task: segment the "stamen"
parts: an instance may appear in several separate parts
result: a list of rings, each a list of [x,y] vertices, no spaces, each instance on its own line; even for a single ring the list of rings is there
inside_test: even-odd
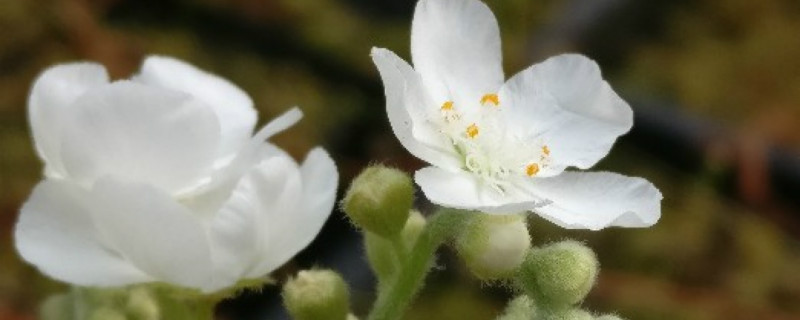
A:
[[[480,100],[481,105],[485,105],[490,102],[491,103],[495,105],[493,106],[499,106],[499,98],[497,94],[485,94]]]
[[[543,145],[542,148],[542,152],[545,156],[549,156],[550,154],[550,150],[548,146],[547,145]]]
[[[481,168],[480,163],[475,154],[471,153],[470,153],[465,156],[465,164],[468,169],[474,172],[478,172]]]
[[[469,138],[473,138],[477,136],[479,133],[479,129],[476,124],[475,125],[474,123],[467,127],[466,132]]]
[[[441,110],[452,110],[453,106],[453,101],[448,101],[444,102],[442,106],[441,105]]]
[[[540,170],[539,165],[536,163],[532,163],[526,166],[526,174],[530,177],[532,177],[536,175]]]

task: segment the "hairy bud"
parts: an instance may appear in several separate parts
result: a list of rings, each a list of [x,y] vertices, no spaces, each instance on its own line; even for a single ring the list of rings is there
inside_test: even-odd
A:
[[[519,272],[519,280],[526,292],[536,300],[554,306],[566,306],[573,305],[583,300],[594,285],[599,268],[597,259],[594,252],[580,242],[568,240],[531,250]]]
[[[349,312],[349,292],[346,284],[339,274],[330,270],[305,270],[299,272],[297,276],[289,280],[283,287],[283,299],[286,307],[293,319],[298,320],[346,320]]]
[[[342,208],[354,224],[368,231],[387,238],[395,236],[403,229],[409,216],[409,212],[413,205],[414,191],[412,180],[405,172],[381,165],[373,165],[361,172],[353,181],[342,202]]]

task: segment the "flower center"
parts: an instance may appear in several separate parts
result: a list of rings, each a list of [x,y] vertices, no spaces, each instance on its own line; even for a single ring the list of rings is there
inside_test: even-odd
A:
[[[509,185],[512,176],[527,178],[533,177],[549,165],[551,151],[549,146],[540,141],[530,141],[517,136],[508,126],[501,111],[501,102],[497,94],[491,93],[482,96],[480,100],[473,104],[459,105],[450,100],[443,102],[439,110],[440,116],[435,122],[441,133],[447,137],[464,160],[464,169],[474,173],[502,194]]]

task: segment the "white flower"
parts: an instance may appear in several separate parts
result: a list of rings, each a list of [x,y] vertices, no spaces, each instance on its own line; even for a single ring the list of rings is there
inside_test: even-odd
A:
[[[372,57],[379,70],[385,86],[389,119],[394,132],[404,147],[417,157],[433,165],[416,172],[415,179],[429,200],[444,206],[498,213],[533,211],[562,227],[599,229],[609,226],[639,227],[653,225],[660,217],[660,192],[646,180],[607,172],[583,172],[563,171],[569,167],[588,169],[608,153],[617,137],[627,132],[632,126],[632,110],[604,81],[596,64],[585,56],[571,54],[556,56],[522,71],[504,83],[497,22],[486,5],[476,0],[421,0],[417,5],[412,25],[411,50],[414,68],[387,49],[372,49]]]
[[[277,268],[310,243],[332,211],[338,177],[335,165],[326,152],[319,148],[312,150],[300,166],[289,155],[264,140],[296,123],[302,115],[296,108],[273,120],[252,137],[256,116],[251,99],[233,84],[172,58],[149,57],[144,63],[140,73],[129,80],[110,82],[104,67],[93,63],[74,63],[55,66],[45,71],[35,82],[29,100],[29,117],[37,152],[44,162],[46,179],[39,184],[21,210],[15,233],[16,247],[23,258],[54,278],[83,286],[112,286],[159,281],[209,292],[230,286],[239,280],[260,277]]]

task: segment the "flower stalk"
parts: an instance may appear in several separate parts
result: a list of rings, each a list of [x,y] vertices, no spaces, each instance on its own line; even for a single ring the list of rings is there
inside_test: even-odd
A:
[[[467,213],[453,210],[442,210],[430,218],[427,225],[420,234],[405,260],[401,262],[401,267],[387,285],[381,287],[375,304],[367,319],[372,320],[389,320],[400,319],[413,298],[421,287],[427,274],[433,263],[433,256],[436,250],[442,243],[451,238],[461,231],[473,216]]]
[[[368,231],[364,233],[364,241],[367,258],[372,269],[375,273],[378,282],[378,286],[383,286],[388,282],[400,267],[402,263],[406,258],[408,251],[414,244],[427,223],[425,218],[418,210],[412,210],[406,223],[400,234],[392,239],[387,239]]]

